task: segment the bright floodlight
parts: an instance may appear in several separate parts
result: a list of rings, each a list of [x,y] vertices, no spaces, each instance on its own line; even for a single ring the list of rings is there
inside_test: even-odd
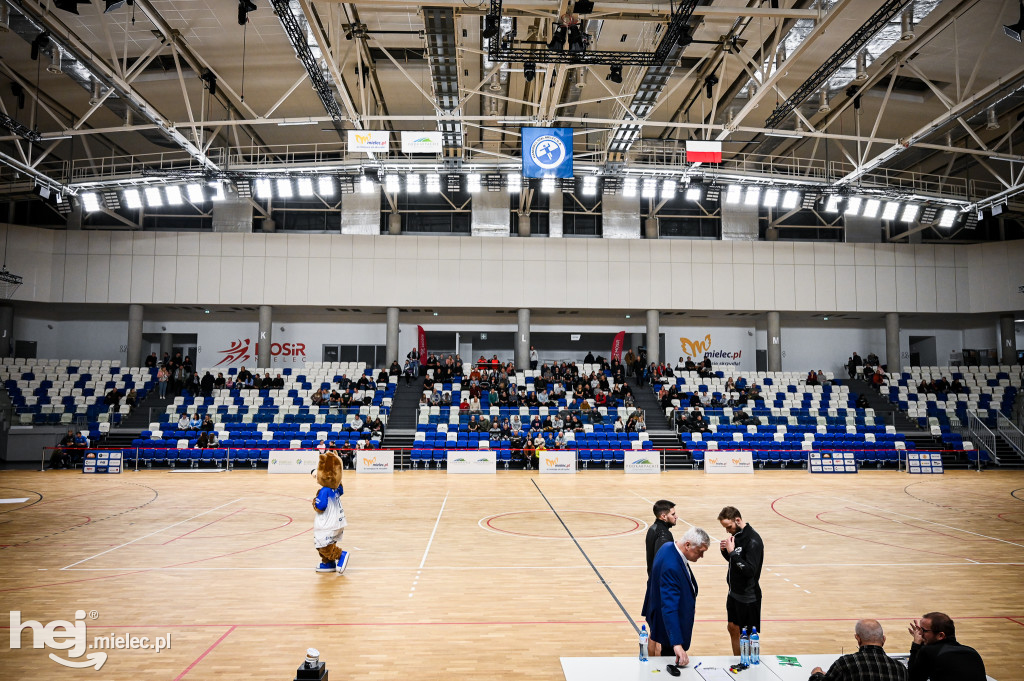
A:
[[[94,212],[100,210],[99,196],[94,193],[83,193],[81,197],[84,210],[88,212]]]
[[[661,199],[670,199],[674,198],[676,194],[677,182],[672,179],[667,179],[662,182],[662,186]]]
[[[400,188],[400,181],[398,175],[387,175],[385,178],[385,188],[387,192],[392,193],[397,193]]]
[[[799,191],[793,190],[787,190],[783,196],[781,207],[786,210],[791,210],[796,208],[800,205],[801,195]]]
[[[623,197],[635,197],[637,194],[637,178],[625,178],[623,185]]]
[[[425,181],[426,187],[426,191],[433,194],[440,193],[441,190],[440,185],[440,176],[437,174],[428,174]]]
[[[260,199],[268,199],[272,197],[272,183],[270,179],[266,178],[258,178],[255,183],[256,196]]]
[[[410,174],[406,176],[406,191],[410,194],[418,194],[421,190],[421,182],[419,174]]]
[[[292,198],[293,194],[293,188],[290,179],[282,178],[276,180],[276,188],[278,197],[284,199]]]
[[[222,181],[212,181],[208,183],[213,189],[214,193],[209,199],[214,202],[219,202],[225,200],[224,189],[224,185]]]
[[[944,209],[940,216],[939,227],[948,228],[952,227],[955,222],[957,215],[957,211],[954,209]]]
[[[516,173],[506,175],[507,189],[509,193],[516,194],[520,193],[522,181],[520,175]]]
[[[205,201],[205,195],[201,185],[193,183],[186,185],[186,193],[189,201],[194,204],[197,203],[201,203]]]
[[[700,200],[702,197],[702,190],[700,185],[690,185],[685,192],[685,196],[686,200],[695,202]]]
[[[881,218],[883,220],[890,221],[895,220],[900,208],[901,204],[898,202],[891,201],[886,203]]]
[[[299,196],[304,197],[312,197],[314,194],[312,178],[308,177],[299,177],[297,181],[297,191]]]
[[[137,189],[127,189],[124,193],[125,205],[130,209],[138,209],[142,207],[142,201],[140,193]]]
[[[595,196],[597,188],[597,178],[594,176],[585,176],[583,179],[581,194],[587,196]]]
[[[862,198],[857,196],[851,196],[848,200],[845,212],[848,215],[857,215],[860,210],[862,202]]]
[[[645,198],[652,198],[656,196],[657,188],[657,181],[651,178],[648,178],[643,181],[641,196]]]
[[[335,193],[335,185],[332,177],[328,176],[322,176],[318,178],[318,192],[321,197],[326,198],[333,197]]]
[[[760,188],[753,186],[747,188],[745,193],[744,204],[747,206],[757,206],[759,202],[760,192]]]
[[[900,218],[901,222],[911,223],[915,221],[921,208],[916,204],[907,204],[904,209]]]
[[[372,193],[374,190],[374,184],[372,180],[365,176],[360,178],[360,193]]]
[[[762,204],[765,207],[770,208],[774,208],[778,205],[779,195],[779,191],[772,188],[767,188],[764,193]]]
[[[149,208],[163,206],[163,199],[159,187],[146,187],[144,191],[146,203]]]
[[[555,182],[553,178],[544,178],[541,183],[541,190],[543,193],[550,194],[554,192],[555,188]]]
[[[729,185],[726,194],[726,203],[731,204],[737,204],[741,203],[742,189],[739,185]]]
[[[837,213],[839,210],[839,205],[841,198],[836,195],[830,195],[827,199],[826,203],[825,212],[830,213]]]
[[[470,193],[478,193],[481,189],[481,175],[478,173],[472,173],[467,176],[467,191]]]
[[[881,206],[881,202],[876,199],[867,199],[865,202],[862,216],[866,218],[877,218],[879,210]]]

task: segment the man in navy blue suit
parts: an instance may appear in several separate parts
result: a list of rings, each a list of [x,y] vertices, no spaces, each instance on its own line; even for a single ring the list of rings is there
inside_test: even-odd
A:
[[[661,644],[662,655],[668,655],[670,650],[675,656],[677,665],[684,666],[689,662],[687,651],[690,647],[695,616],[695,609],[698,586],[690,565],[700,559],[709,547],[710,538],[702,528],[692,527],[677,542],[664,544],[656,554],[649,579],[642,614],[647,622],[651,639]]]

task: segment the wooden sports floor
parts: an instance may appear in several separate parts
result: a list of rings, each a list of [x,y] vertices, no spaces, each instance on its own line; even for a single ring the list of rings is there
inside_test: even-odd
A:
[[[766,541],[762,654],[851,651],[854,620],[870,616],[882,620],[891,652],[909,650],[908,620],[933,609],[954,617],[960,640],[979,649],[992,676],[1001,681],[1024,678],[1024,472],[951,472],[933,478],[870,470],[854,476],[814,476],[802,471],[759,472],[752,476],[710,476],[692,471],[627,477],[620,471],[590,470],[574,476],[540,476],[533,472],[501,472],[496,476],[454,476],[423,470],[384,476],[346,474],[344,504],[349,521],[343,546],[354,555],[347,575],[317,574],[311,531],[314,479],[246,470],[214,475],[150,471],[105,477],[69,472],[0,472],[0,589],[1,609],[20,612],[20,621],[71,620],[82,609],[89,642],[100,635],[171,636],[169,650],[110,650],[101,670],[65,668],[47,657],[69,651],[32,648],[32,629],[24,629],[19,650],[11,647],[9,625],[0,645],[0,679],[291,680],[308,647],[318,647],[333,679],[562,679],[558,657],[635,655],[637,637],[628,619],[639,620],[645,585],[644,538],[654,499],[667,498],[678,504],[677,536],[691,523],[706,528],[715,540],[725,535],[715,520],[722,505],[735,504]],[[713,549],[694,567],[700,586],[693,654],[727,654],[725,560]]]

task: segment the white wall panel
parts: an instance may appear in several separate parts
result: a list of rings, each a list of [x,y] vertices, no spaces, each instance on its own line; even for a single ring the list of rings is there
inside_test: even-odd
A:
[[[812,245],[814,253],[815,265],[835,265],[835,244],[827,242],[814,242]]]
[[[919,266],[915,269],[917,300],[917,311],[922,312],[935,312],[937,308],[935,284],[935,267],[931,266]]]
[[[735,283],[734,266],[730,263],[717,263],[712,265],[712,278],[707,282],[712,292],[712,305],[714,309],[726,310],[734,308],[734,287]]]
[[[286,284],[285,303],[291,305],[302,305],[307,302],[308,290],[308,275],[310,264],[308,257],[296,257],[287,259],[286,268]],[[373,277],[372,260],[359,261],[365,268],[368,277]],[[289,247],[291,247],[291,235],[289,235]]]
[[[732,262],[735,264],[753,264],[753,260],[754,242],[750,241],[731,241],[733,258]]]
[[[897,310],[896,282],[896,274],[894,266],[879,266],[875,268],[875,285],[876,309],[883,312],[893,311]]]
[[[199,234],[199,255],[205,257],[220,257],[222,254],[222,239],[223,233],[204,233]]]
[[[734,286],[733,289],[733,299],[735,308],[742,310],[752,310],[756,309],[755,302],[755,283],[753,267],[753,263],[742,263],[734,266],[733,271]],[[735,242],[742,245],[745,242]]]
[[[333,257],[329,261],[330,270],[328,276],[328,284],[332,303],[342,306],[342,301],[347,301],[351,296],[352,290],[351,260]],[[398,261],[399,267],[402,261]]]
[[[267,235],[260,233],[246,233],[242,234],[222,233],[221,238],[222,254],[226,256],[261,257],[266,256],[266,247]]]
[[[177,257],[173,255],[156,255],[154,259],[153,280],[153,303],[173,303],[176,299],[176,279]]]
[[[89,254],[89,240],[91,232],[85,231],[68,231],[66,234],[66,244],[65,246],[67,254]]]
[[[153,302],[155,257],[151,255],[133,255],[131,269],[131,294],[132,302],[144,304]]]
[[[957,267],[955,270],[957,312],[963,313],[967,313],[971,311],[970,289],[970,276],[968,267]]]
[[[875,268],[870,266],[855,266],[856,278],[856,283],[857,311],[869,311],[877,309]]]
[[[200,255],[198,259],[197,288],[197,301],[223,300],[223,295],[220,289],[221,278],[220,271],[222,259],[216,256]]]
[[[110,249],[109,251],[111,255],[131,255],[133,251],[133,232],[110,232]]]
[[[774,267],[769,264],[756,264],[753,266],[754,278],[754,289],[755,309],[764,310],[777,310],[775,298],[775,286]],[[757,258],[757,250],[755,250],[755,261]]]
[[[876,264],[875,244],[871,243],[856,243],[852,244],[854,255],[854,264],[859,267],[862,266],[872,266]]]
[[[835,254],[835,265],[856,265],[856,249],[854,244],[838,243],[834,244]]]
[[[775,309],[782,311],[791,310],[795,309],[794,270],[794,266],[790,264],[788,265],[777,265],[774,267],[775,287]]]
[[[703,307],[695,294],[692,266],[688,261],[674,262],[670,268],[671,272],[672,308],[684,310]]]
[[[857,309],[856,276],[856,268],[851,265],[838,265],[834,267],[835,275],[835,286],[836,310],[843,311],[852,311]],[[852,256],[852,248],[850,253]]]
[[[791,265],[794,263],[793,248],[793,242],[781,241],[779,242],[765,242],[771,245],[773,252],[773,262],[777,265]]]
[[[288,274],[286,267],[286,263],[279,263],[268,261],[268,265],[265,270],[263,281],[263,303],[271,305],[279,305],[288,304],[287,296]]]
[[[134,302],[132,288],[132,255],[110,255],[108,290],[106,300],[112,303],[125,303]]]
[[[88,255],[69,252],[65,260],[64,279],[64,302],[86,302]]]
[[[897,266],[896,271],[896,279],[897,311],[904,312],[915,312],[917,308],[916,271],[916,267],[907,267]]]
[[[794,268],[795,309],[802,310],[816,310],[814,266],[811,264],[797,264]],[[803,257],[813,260],[813,253],[808,251]],[[801,259],[799,253],[796,258]]]
[[[631,297],[630,293],[634,286],[638,286],[638,282],[630,277],[631,273],[629,264],[624,262],[612,262],[607,265],[606,271],[602,273],[600,265],[591,270],[591,278],[589,286],[593,288],[595,292],[603,290],[606,301],[605,306],[616,308],[629,308],[631,301],[640,297]],[[600,299],[600,293],[598,299],[592,296],[589,301],[591,307],[597,306]],[[642,281],[646,284],[646,276]]]
[[[175,302],[179,304],[195,304],[199,303],[198,288],[198,280],[199,260],[198,256],[178,256],[177,261],[177,266],[175,282]]]
[[[935,283],[934,292],[936,300],[936,311],[953,313],[957,311],[956,270],[953,266],[935,267]],[[953,259],[951,256],[948,261],[952,263]]]
[[[221,258],[217,268],[219,278],[220,304],[239,305],[243,303],[242,282],[243,278],[242,273],[244,258],[237,256],[226,256]]]
[[[199,243],[200,233],[179,233],[177,241],[177,254],[187,256],[198,256],[200,252]]]
[[[881,267],[891,267],[895,266],[895,244],[874,244],[875,265]]]
[[[935,263],[935,246],[931,244],[917,244],[913,245],[915,257],[915,265],[920,266],[934,267]]]
[[[672,263],[687,263],[692,262],[692,248],[694,243],[700,243],[687,240],[673,239],[668,242],[670,253],[670,258]]]
[[[132,232],[132,253],[136,255],[155,255],[156,233],[150,232]]]
[[[253,304],[270,303],[263,297],[266,278],[266,257],[251,257],[247,256],[242,258],[243,264],[240,273],[242,284],[242,291],[243,301]]]

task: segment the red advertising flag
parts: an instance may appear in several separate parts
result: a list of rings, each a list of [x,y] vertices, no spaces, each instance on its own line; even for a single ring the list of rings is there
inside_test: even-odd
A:
[[[611,353],[611,357],[613,361],[622,361],[622,353],[624,342],[625,331],[621,331],[614,337]]]
[[[425,331],[422,326],[417,326],[418,334],[418,345],[419,361],[421,365],[425,365],[427,357],[427,343]]]
[[[719,141],[706,141],[686,140],[686,161],[690,163],[722,163],[722,143]]]

